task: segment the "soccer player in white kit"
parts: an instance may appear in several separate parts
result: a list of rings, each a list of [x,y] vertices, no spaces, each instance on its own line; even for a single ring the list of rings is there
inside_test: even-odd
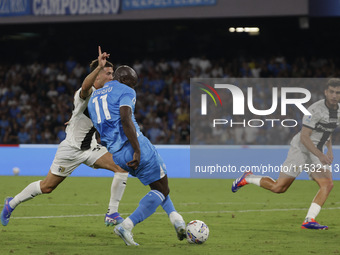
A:
[[[311,115],[303,117],[303,126],[300,132],[293,137],[287,157],[283,164],[279,178],[275,182],[271,177],[255,175],[250,172],[246,172],[232,183],[232,192],[236,192],[242,187],[247,184],[254,184],[275,193],[283,193],[288,189],[298,175],[304,170],[307,172],[310,178],[317,182],[319,186],[319,190],[314,198],[301,227],[303,229],[328,229],[329,226],[321,225],[315,220],[333,187],[332,173],[330,166],[332,164],[333,158],[331,135],[339,124],[340,120],[340,79],[331,78],[327,83],[324,91],[325,99],[318,101],[310,106],[308,109]],[[327,147],[327,152],[324,154],[325,147]]]
[[[128,173],[115,164],[111,155],[106,148],[98,143],[95,137],[95,129],[87,111],[87,105],[93,91],[102,87],[107,82],[113,80],[113,64],[105,60],[110,56],[106,52],[102,53],[100,46],[98,60],[93,60],[90,66],[91,72],[84,80],[81,88],[77,90],[74,96],[74,108],[71,118],[67,123],[65,140],[61,142],[55,155],[54,160],[46,177],[43,181],[37,181],[30,184],[13,198],[9,197],[5,199],[4,207],[1,213],[1,221],[2,225],[6,226],[14,209],[21,203],[31,199],[38,195],[43,194],[50,193],[68,176],[82,163],[94,168],[103,168],[115,172],[111,188],[111,194],[108,211],[104,221],[106,226],[120,224],[124,219],[119,215],[118,210],[119,203],[125,190]]]

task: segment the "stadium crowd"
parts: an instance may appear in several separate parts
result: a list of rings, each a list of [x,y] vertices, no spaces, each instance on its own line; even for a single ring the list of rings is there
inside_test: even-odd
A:
[[[137,60],[130,64],[137,72],[140,78],[139,85],[136,89],[137,95],[136,115],[137,122],[141,124],[141,131],[155,144],[190,144],[190,77],[205,78],[241,77],[267,78],[271,77],[288,78],[308,77],[315,78],[340,77],[340,68],[335,59],[329,58],[312,58],[296,57],[288,62],[284,56],[277,56],[269,58],[244,59],[240,58],[229,60],[222,59],[211,60],[203,56],[180,60],[175,58],[170,60],[162,59],[156,61],[151,59]],[[8,65],[0,64],[0,144],[58,144],[65,138],[65,124],[70,117],[73,107],[73,94],[81,85],[82,81],[89,71],[88,67],[79,63],[71,57],[67,61],[56,63],[41,63],[35,62],[27,65],[19,64]],[[280,131],[279,136],[276,129],[261,128],[250,130],[244,129],[216,129],[211,132],[213,136],[208,140],[213,143],[223,137],[226,144],[236,144],[240,145],[251,144],[288,144],[291,137],[298,131],[293,128]],[[323,97],[320,89],[316,87],[312,98],[313,102]],[[270,106],[271,92],[265,98],[266,104]],[[340,136],[338,131],[334,137],[335,141],[340,141]],[[120,66],[116,62],[115,67]]]

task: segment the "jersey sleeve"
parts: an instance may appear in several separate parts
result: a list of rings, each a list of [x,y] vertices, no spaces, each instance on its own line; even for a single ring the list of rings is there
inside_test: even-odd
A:
[[[89,100],[93,91],[91,87],[92,92],[91,93],[86,99],[82,99],[80,96],[81,88],[80,88],[75,92],[74,99],[74,107],[75,109],[79,107],[83,109],[84,110],[87,106]]]
[[[76,106],[81,104],[84,100],[80,97],[80,94],[81,88],[77,90],[74,95],[74,103],[76,109]]]
[[[320,111],[316,110],[318,109],[314,107],[309,107],[309,109],[308,109],[311,114],[312,115],[304,115],[302,122],[303,126],[307,127],[311,129],[314,129],[316,125],[320,120],[322,117]]]
[[[119,107],[125,106],[129,106],[132,109],[134,109],[134,106],[136,102],[136,95],[131,93],[126,93],[128,94],[123,94],[120,99],[119,102]]]

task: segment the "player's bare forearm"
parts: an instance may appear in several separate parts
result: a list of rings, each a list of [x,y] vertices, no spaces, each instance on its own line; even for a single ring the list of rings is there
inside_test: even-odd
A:
[[[135,128],[132,121],[122,121],[123,129],[125,134],[129,141],[135,152],[140,152],[139,142],[138,141]]]
[[[302,136],[301,134],[301,141],[304,146],[312,153],[316,156],[319,157],[320,157],[322,153],[323,154],[314,144],[310,138],[311,137],[306,136]]]
[[[327,165],[331,164],[332,163],[332,159],[328,156],[330,155],[326,155],[315,146],[310,137],[312,132],[312,129],[305,127],[303,127],[301,131],[301,134],[300,139],[302,144],[312,153],[316,156],[318,157],[322,164]]]
[[[131,145],[134,150],[133,159],[125,164],[134,170],[138,168],[140,161],[141,154],[140,149],[139,143],[137,137],[136,130],[131,117],[132,115],[131,108],[127,106],[121,106],[120,109],[121,122],[122,124],[123,130]]]
[[[313,130],[305,127],[303,127],[301,131],[301,133],[300,140],[303,145],[312,153],[316,156],[319,157],[323,154],[319,149],[315,146],[310,137]]]
[[[137,137],[136,130],[131,117],[132,116],[131,109],[132,108],[124,106],[120,108],[120,111],[121,121],[123,128],[123,130],[131,145],[135,152],[141,153],[140,152],[140,148],[139,143]]]
[[[81,95],[82,98],[84,99],[90,95],[92,91],[92,87],[99,73],[103,68],[104,67],[98,66],[97,67],[97,68],[93,70],[90,74],[87,75],[82,84]]]
[[[334,159],[332,147],[332,137],[330,137],[330,139],[326,142],[327,152],[326,154],[332,162]]]

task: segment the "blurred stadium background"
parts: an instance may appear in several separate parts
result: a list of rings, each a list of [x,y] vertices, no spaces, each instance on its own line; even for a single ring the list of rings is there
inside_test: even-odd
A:
[[[0,144],[6,145],[25,144],[58,144],[65,138],[64,125],[71,115],[73,94],[89,71],[88,64],[97,57],[97,45],[111,54],[110,60],[117,66],[124,63],[133,66],[139,74],[140,82],[137,92],[136,117],[144,134],[155,144],[172,145],[188,145],[190,141],[190,77],[276,77],[281,78],[294,77],[323,78],[340,76],[340,62],[338,54],[339,40],[336,34],[340,27],[340,3],[334,0],[192,0],[100,0],[96,1],[86,0],[0,0]],[[245,135],[238,135],[239,139],[228,139],[228,145],[287,145],[295,131],[281,136],[272,136],[260,131],[250,138]],[[1,161],[13,154],[8,147],[2,147]],[[338,131],[334,137],[334,145],[339,144],[340,137]],[[252,28],[251,32],[246,32],[248,27]]]

